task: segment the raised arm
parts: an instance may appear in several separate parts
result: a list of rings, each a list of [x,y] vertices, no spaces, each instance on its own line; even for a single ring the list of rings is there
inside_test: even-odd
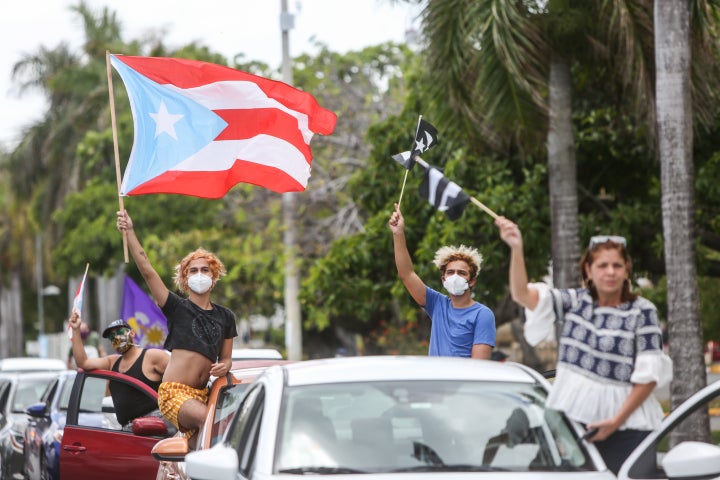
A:
[[[412,297],[419,305],[424,307],[426,303],[426,287],[424,283],[415,272],[409,252],[407,248],[404,232],[405,222],[397,203],[389,221],[389,226],[393,234],[394,254],[398,274],[404,285]]]
[[[165,304],[168,298],[169,290],[152,266],[134,231],[132,220],[126,210],[117,212],[117,226],[118,230],[127,232],[128,246],[130,252],[149,288],[152,296],[156,303],[162,308]]]
[[[519,228],[516,224],[504,217],[500,216],[495,221],[497,228],[498,226],[501,239],[509,246],[511,250],[509,274],[509,284],[511,296],[515,302],[533,311],[539,302],[539,293],[535,288],[528,284],[528,279],[524,256],[522,237]]]
[[[88,358],[85,349],[80,332],[81,321],[78,311],[73,311],[69,320],[70,325],[72,329],[72,340],[71,338],[73,356],[77,367],[85,370],[100,369],[110,370],[114,360],[120,355],[114,355],[97,358]]]

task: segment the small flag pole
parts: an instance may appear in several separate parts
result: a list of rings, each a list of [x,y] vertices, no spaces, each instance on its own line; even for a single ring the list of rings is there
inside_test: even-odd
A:
[[[498,219],[498,215],[474,197],[470,196],[470,199],[472,203],[473,203],[484,211],[494,219]]]
[[[409,170],[406,169],[405,172],[404,179],[402,185],[400,194],[398,202],[398,208],[399,208],[401,203],[406,182],[408,175]]]
[[[419,115],[418,122],[416,127],[416,131],[415,135],[413,139],[413,146],[411,150],[411,154],[410,165],[412,165],[412,161],[414,160],[412,156],[412,152],[414,151],[418,132],[421,123],[422,115]],[[399,208],[401,204],[403,194],[407,179],[409,169],[406,169],[402,185],[399,199],[397,203]],[[420,157],[415,157],[418,158]]]
[[[471,196],[469,196],[471,202],[480,208],[494,219],[498,218],[497,214],[481,202],[475,198]],[[422,166],[426,169],[430,169],[430,165],[420,157],[416,156],[415,158],[416,162]]]
[[[121,184],[121,172],[119,155],[118,139],[113,89],[111,63],[110,60],[110,54],[108,50],[106,50],[106,63],[108,83],[109,100],[110,106],[112,133],[114,146],[114,150],[116,173],[118,192],[119,206],[120,210],[124,211],[124,205],[123,198],[120,194]],[[124,259],[126,264],[129,263],[129,259],[127,239],[127,232],[123,230],[123,243]]]

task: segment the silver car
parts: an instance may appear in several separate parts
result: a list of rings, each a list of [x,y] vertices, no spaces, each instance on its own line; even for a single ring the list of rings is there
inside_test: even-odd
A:
[[[566,478],[613,479],[595,448],[581,439],[582,429],[557,411],[546,408],[545,403],[550,384],[538,373],[520,364],[454,358],[373,356],[325,359],[270,367],[248,389],[222,442],[209,449],[189,453],[185,458],[188,477],[200,480],[245,478],[254,480],[298,476],[363,474],[363,479],[449,478],[558,479]]]
[[[60,374],[56,372],[6,373],[0,373],[0,479],[22,479],[24,462],[24,436],[27,423],[26,408],[39,401],[47,386]]]

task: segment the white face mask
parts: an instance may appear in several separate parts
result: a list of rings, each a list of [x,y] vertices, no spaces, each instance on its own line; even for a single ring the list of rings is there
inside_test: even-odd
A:
[[[211,288],[212,284],[212,278],[206,275],[199,273],[193,275],[188,278],[188,287],[194,292],[198,294],[204,294]]]
[[[461,295],[469,288],[469,284],[467,280],[457,274],[453,274],[452,276],[446,277],[443,283],[444,288],[452,295],[456,295],[457,296]]]

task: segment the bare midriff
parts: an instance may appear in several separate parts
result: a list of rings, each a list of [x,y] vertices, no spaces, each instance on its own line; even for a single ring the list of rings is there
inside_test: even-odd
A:
[[[206,387],[208,381],[210,376],[210,371],[212,363],[210,359],[197,352],[181,349],[173,349],[171,357],[163,376],[163,382],[178,382],[198,389]]]

